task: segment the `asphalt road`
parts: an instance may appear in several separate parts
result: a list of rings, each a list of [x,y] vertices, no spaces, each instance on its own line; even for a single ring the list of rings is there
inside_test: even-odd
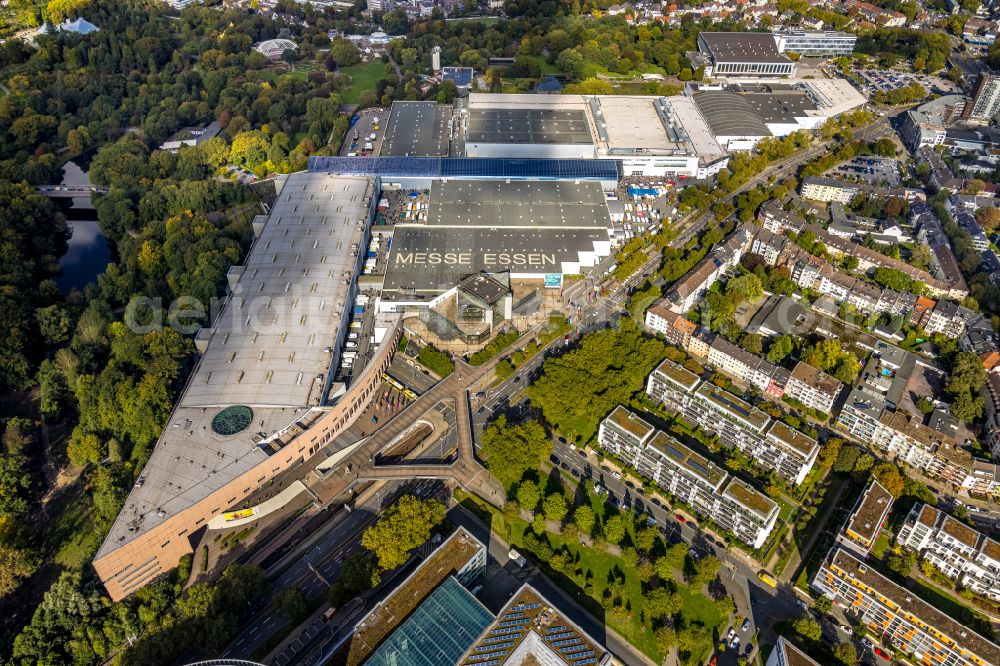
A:
[[[349,554],[360,548],[361,531],[380,513],[382,500],[400,484],[390,484],[362,506],[350,512],[340,511],[331,517],[332,527],[320,538],[303,549],[299,549],[268,570],[272,596],[287,587],[298,587],[309,597],[314,598],[326,591],[327,585],[339,576],[341,561]],[[269,603],[240,632],[239,637],[219,656],[237,659],[246,659],[287,623],[287,619]]]
[[[554,439],[553,454],[559,462],[555,464],[576,479],[592,478],[608,491],[607,501],[617,500],[619,509],[652,518],[664,538],[673,543],[683,540],[691,546],[693,553],[712,554],[721,560],[720,578],[736,604],[736,613],[751,620],[751,626],[746,633],[736,630],[744,645],[749,637],[761,630],[767,642],[773,642],[773,623],[778,620],[799,616],[803,612],[796,599],[795,593],[785,588],[775,589],[758,582],[758,568],[724,546],[717,546],[715,538],[700,530],[695,521],[685,514],[683,522],[678,519],[679,514],[647,497],[641,488],[614,476],[610,468],[602,469],[595,455],[586,455],[579,449],[572,449],[570,445]],[[738,654],[730,649],[718,658],[720,664],[735,666]],[[740,654],[746,653],[741,646]]]

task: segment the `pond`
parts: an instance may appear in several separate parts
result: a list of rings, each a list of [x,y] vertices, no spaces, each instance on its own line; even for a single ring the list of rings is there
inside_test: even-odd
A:
[[[96,282],[97,276],[101,274],[112,259],[110,246],[99,225],[90,197],[86,196],[61,201],[56,199],[67,219],[67,223],[72,233],[66,254],[58,261],[62,272],[56,278],[56,282],[62,292],[66,293],[74,289],[81,289],[91,282]],[[71,160],[64,166],[62,185],[90,185],[88,174]]]

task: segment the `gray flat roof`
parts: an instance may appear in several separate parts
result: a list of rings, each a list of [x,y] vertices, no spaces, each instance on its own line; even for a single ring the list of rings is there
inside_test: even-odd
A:
[[[334,344],[351,285],[344,280],[352,275],[357,259],[352,253],[352,245],[361,243],[367,216],[365,198],[374,196],[374,182],[363,177],[337,177],[307,172],[290,175],[275,202],[270,215],[246,262],[231,299],[215,324],[209,344],[179,404],[189,406],[232,404],[286,406],[317,405],[320,400],[311,379],[327,370],[331,356],[325,349]]]
[[[159,438],[155,448],[98,554],[103,556],[206,497],[230,481],[258,465],[319,416],[318,405],[328,367],[346,304],[355,260],[350,246],[361,241],[367,214],[365,198],[374,194],[374,180],[362,177],[338,177],[323,173],[302,172],[288,176],[278,193],[270,215],[246,260],[233,294],[218,317],[206,349]],[[253,414],[245,429],[225,437],[213,431],[212,420],[224,406],[245,405]]]
[[[398,224],[395,228],[383,286],[384,300],[408,300],[418,295],[421,299],[450,289],[471,273],[510,271],[515,274],[538,274],[576,272],[610,251],[610,231],[612,224],[600,183],[588,181],[572,182],[477,181],[449,180],[432,183],[426,224]]]
[[[770,136],[771,133],[753,107],[742,95],[725,91],[702,91],[693,96],[694,101],[714,134],[718,136]]]
[[[773,92],[771,93],[751,93],[743,96],[757,114],[767,123],[796,123],[796,117],[807,117],[807,111],[816,111],[816,107],[804,92]]]
[[[449,156],[450,135],[449,124],[452,114],[451,107],[440,106],[433,102],[403,102],[397,101],[392,104],[386,124],[385,133],[379,154],[383,156],[443,157]]]
[[[470,274],[483,271],[539,274],[564,272],[562,262],[580,262],[581,254],[598,252],[601,243],[609,243],[608,231],[604,229],[514,228],[435,227],[419,225],[396,225],[382,291],[393,292],[404,290],[437,294],[453,287]],[[393,300],[392,294],[384,293],[385,300]]]
[[[605,197],[599,183],[590,181],[572,182],[541,181],[537,182],[469,181],[448,180],[433,182],[426,223],[430,226],[466,227],[505,227],[538,228],[549,227],[595,229],[607,229],[611,224]]]
[[[699,37],[707,46],[711,54],[716,62],[765,63],[791,63],[788,57],[778,52],[775,37],[770,33],[740,32],[701,32]]]
[[[504,109],[470,108],[466,138],[468,143],[541,144],[593,144],[593,139],[589,127],[586,114],[583,110],[523,109]]]

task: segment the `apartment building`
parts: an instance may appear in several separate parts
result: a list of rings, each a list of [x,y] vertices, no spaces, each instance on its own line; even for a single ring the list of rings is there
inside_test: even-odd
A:
[[[738,479],[731,478],[727,472],[709,460],[665,433],[659,431],[621,405],[600,423],[597,442],[604,451],[613,455],[690,507],[699,515],[710,519],[721,528],[734,534],[739,540],[755,549],[762,547],[776,522],[779,511],[777,504]]]
[[[686,420],[717,436],[724,447],[737,449],[766,469],[773,469],[778,475],[794,484],[802,483],[814,464],[819,451],[819,445],[815,440],[779,422],[732,394],[710,383],[701,381],[696,375],[669,361],[665,361],[647,379],[647,395],[660,402],[669,410],[678,413]]]
[[[760,229],[752,240],[749,251],[751,253],[759,255],[770,265],[775,265],[779,258],[785,243],[790,242],[787,238],[767,229]]]
[[[812,582],[813,588],[828,597],[847,612],[851,619],[864,624],[872,633],[914,659],[916,663],[952,666],[990,666],[1000,663],[1000,647],[920,599],[873,570],[860,559],[844,549],[833,548]]]
[[[831,178],[810,176],[803,179],[800,189],[800,195],[804,198],[816,201],[827,202],[836,202],[844,204],[850,203],[861,191],[860,185]]]
[[[897,538],[897,545],[917,551],[920,557],[935,566],[943,575],[978,594],[1000,601],[1000,543],[979,532],[951,516],[929,505],[918,503],[912,507]]]
[[[965,114],[968,118],[988,124],[1000,111],[1000,76],[984,73],[981,74],[973,92],[973,100],[970,106],[967,106]]]
[[[668,342],[686,349],[689,345],[692,337],[697,329],[697,325],[682,315],[671,310],[667,301],[662,299],[650,307],[645,314],[644,323],[646,330],[650,333],[663,335]]]
[[[796,364],[791,373],[783,395],[793,398],[807,407],[828,414],[832,413],[834,404],[844,387],[843,383],[809,364],[800,361]]]
[[[853,256],[858,259],[858,271],[866,271],[879,267],[898,269],[912,279],[922,282],[932,296],[945,296],[959,300],[968,295],[968,289],[964,282],[953,284],[940,280],[933,275],[909,264],[872,250],[851,240],[839,237],[830,233],[820,225],[808,224],[802,228],[813,233],[817,241],[822,243],[831,257]],[[792,264],[806,254],[796,246],[792,247],[786,246],[791,261],[782,262]]]
[[[806,224],[805,219],[797,215],[784,210],[778,200],[773,199],[762,204],[758,211],[757,218],[763,229],[776,234],[784,234],[787,229],[798,233]]]
[[[893,496],[874,478],[869,481],[868,485],[853,509],[838,537],[838,542],[850,549],[862,557],[866,557],[872,548],[890,512],[893,502]]]
[[[1000,494],[1000,465],[976,458],[947,433],[924,424],[916,415],[890,408],[884,399],[858,388],[853,388],[835,422],[835,427],[890,457],[976,495],[987,496]]]
[[[736,265],[739,261],[753,234],[749,226],[742,226],[732,233],[725,242],[717,247],[676,282],[666,294],[666,299],[670,304],[669,309],[678,313],[684,313],[690,310],[719,278],[725,270]]]

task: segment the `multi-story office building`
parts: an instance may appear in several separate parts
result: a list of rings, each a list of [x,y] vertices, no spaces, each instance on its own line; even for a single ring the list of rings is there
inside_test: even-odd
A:
[[[647,395],[663,404],[668,410],[679,413],[684,419],[698,425],[705,431],[715,433],[724,446],[738,449],[762,467],[775,470],[779,476],[795,484],[801,483],[812,468],[819,451],[818,443],[813,439],[779,422],[737,397],[707,382],[702,382],[696,375],[669,361],[665,361],[647,379]]]
[[[698,514],[713,521],[723,529],[731,532],[739,539],[754,548],[761,548],[773,528],[778,516],[777,504],[738,479],[731,478],[725,470],[668,435],[656,429],[620,405],[599,425],[598,442],[602,449],[616,457],[690,507]]]
[[[943,575],[978,594],[1000,601],[1000,543],[984,535],[953,517],[929,505],[918,503],[912,507],[897,538],[898,545],[917,551],[921,558],[933,564]]]
[[[867,557],[877,538],[887,518],[893,504],[893,496],[876,480],[872,478],[847,520],[842,531],[838,536],[838,541],[863,557]]]
[[[800,361],[793,369],[785,389],[785,395],[795,399],[809,408],[828,414],[832,413],[834,404],[844,386],[840,381],[812,366]]]
[[[1000,663],[1000,647],[925,602],[909,591],[897,585],[873,570],[864,562],[846,550],[833,548],[812,582],[812,586],[845,610],[850,618],[863,624],[876,636],[913,658],[916,663],[946,666],[991,666]]]
[[[806,56],[829,56],[852,55],[857,38],[855,34],[833,31],[809,31],[789,30],[774,33],[778,51],[782,53],[790,52]]]
[[[989,123],[1000,111],[1000,75],[983,73],[980,77],[973,92],[973,99],[971,105],[966,106],[965,114],[973,120]]]

